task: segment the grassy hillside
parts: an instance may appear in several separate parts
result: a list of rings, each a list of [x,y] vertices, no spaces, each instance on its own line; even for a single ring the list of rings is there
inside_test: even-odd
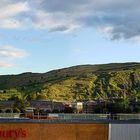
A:
[[[134,98],[140,99],[140,63],[112,63],[114,64],[92,65],[83,65],[75,66],[68,68],[60,69],[52,71],[45,73],[25,73],[18,75],[0,75],[0,100],[14,99],[14,96],[26,95],[28,100],[37,99],[54,99],[59,100],[80,101],[86,99],[92,100],[97,99],[109,99],[121,97]]]

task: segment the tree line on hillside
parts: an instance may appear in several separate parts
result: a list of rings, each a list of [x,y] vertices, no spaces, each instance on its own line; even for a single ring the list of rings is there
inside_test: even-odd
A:
[[[114,108],[121,108],[120,111],[122,110],[126,112],[129,112],[129,108],[133,105],[139,102],[140,102],[140,71],[135,69],[130,70],[130,69],[127,70],[115,71],[91,73],[86,73],[72,77],[68,76],[65,78],[58,81],[49,82],[45,83],[37,83],[29,85],[13,88],[0,90],[0,100],[16,100],[16,98],[22,96],[26,97],[27,102],[28,101],[33,100],[57,100],[62,101],[81,102],[85,100],[94,101],[107,101],[106,103],[106,107],[101,107],[106,109],[103,110],[111,111],[111,110],[110,106],[114,106]],[[100,110],[100,105],[99,103],[95,112],[104,112]],[[135,111],[137,111],[139,107],[135,107]],[[19,101],[19,103],[22,103],[22,101]]]

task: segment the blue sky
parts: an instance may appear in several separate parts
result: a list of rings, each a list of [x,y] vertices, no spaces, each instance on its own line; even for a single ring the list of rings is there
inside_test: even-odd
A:
[[[0,9],[1,14],[0,17],[0,75],[7,74],[18,74],[24,72],[46,72],[52,70],[76,65],[89,64],[96,64],[120,62],[140,62],[140,31],[139,20],[137,17],[140,13],[139,7],[137,6],[140,2],[137,0],[134,1],[130,0],[119,1],[106,0],[103,2],[95,0],[70,0],[72,1],[64,0],[38,0],[37,2],[24,0],[1,0]]]

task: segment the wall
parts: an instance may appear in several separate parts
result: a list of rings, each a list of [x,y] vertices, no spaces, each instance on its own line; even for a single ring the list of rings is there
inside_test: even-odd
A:
[[[106,124],[56,124],[30,123],[10,123],[4,124],[6,123],[1,123],[0,126],[0,140],[107,140],[108,138],[108,125]]]
[[[109,124],[109,140],[140,140],[140,124]]]

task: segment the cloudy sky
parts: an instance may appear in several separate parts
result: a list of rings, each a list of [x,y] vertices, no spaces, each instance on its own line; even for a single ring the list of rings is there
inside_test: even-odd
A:
[[[16,74],[24,72],[44,72],[55,69],[83,64],[96,64],[120,62],[140,62],[140,17],[140,1],[138,0],[50,0],[1,0],[0,3],[0,75],[7,74]]]

